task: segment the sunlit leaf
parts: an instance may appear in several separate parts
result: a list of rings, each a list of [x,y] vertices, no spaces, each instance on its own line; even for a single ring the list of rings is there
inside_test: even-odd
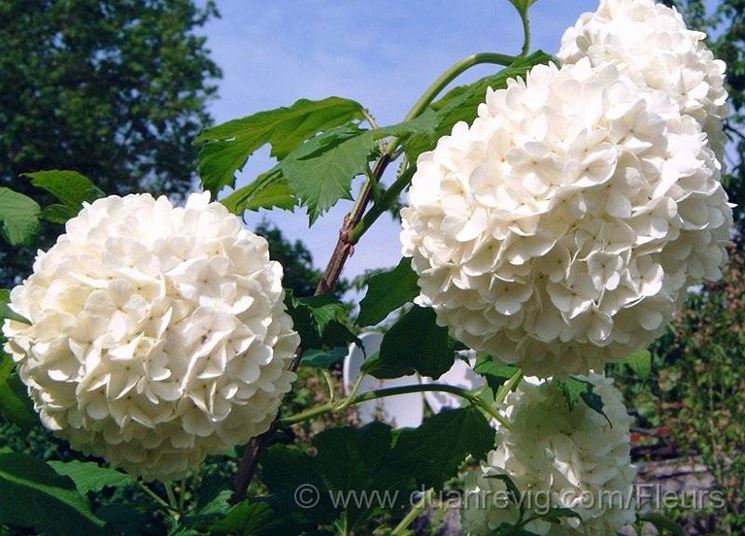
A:
[[[474,367],[474,371],[485,378],[490,388],[495,394],[500,387],[517,373],[521,369],[513,365],[501,364],[488,355],[484,354],[480,354]]]
[[[75,171],[61,170],[49,170],[23,174],[31,179],[32,185],[45,190],[52,194],[66,206],[75,211],[79,211],[83,202],[91,202],[105,195],[89,178]]]
[[[206,130],[195,140],[195,144],[201,145],[199,156],[199,172],[204,188],[212,192],[215,197],[224,187],[234,185],[236,172],[242,170],[248,158],[258,149],[267,143],[272,145],[272,155],[281,160],[306,140],[312,138],[318,133],[363,117],[362,106],[354,101],[337,97],[331,97],[318,101],[302,99],[290,106],[262,112],[226,123]]]
[[[47,464],[24,454],[14,453],[1,453],[0,458],[0,496],[4,498],[0,503],[0,523],[36,529],[45,534],[62,536],[72,534],[87,536],[105,534],[103,529],[105,522],[93,514],[87,501],[77,490],[73,481],[69,478],[58,474]]]
[[[116,488],[131,485],[135,483],[130,475],[114,469],[100,466],[94,462],[84,462],[76,460],[72,460],[67,462],[57,461],[51,461],[47,463],[59,474],[71,478],[80,494],[85,495],[88,491],[98,492],[107,487],[111,487]]]
[[[41,212],[41,208],[38,203],[29,197],[5,187],[0,187],[0,220],[2,224],[2,235],[12,245],[31,245],[39,231],[39,219]]]

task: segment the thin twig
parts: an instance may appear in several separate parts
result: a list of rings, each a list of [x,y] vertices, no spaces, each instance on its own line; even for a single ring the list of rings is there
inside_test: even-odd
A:
[[[152,490],[145,484],[142,481],[138,480],[136,482],[139,488],[144,492],[151,498],[161,506],[170,512],[177,512],[174,508]]]
[[[416,384],[385,388],[370,391],[360,394],[352,394],[341,404],[326,403],[304,411],[280,420],[281,424],[285,426],[307,421],[324,414],[373,400],[377,399],[405,394],[429,392],[446,392],[463,398],[508,429],[511,429],[511,422],[486,401],[481,398],[475,393],[463,388],[447,384],[431,384]]]

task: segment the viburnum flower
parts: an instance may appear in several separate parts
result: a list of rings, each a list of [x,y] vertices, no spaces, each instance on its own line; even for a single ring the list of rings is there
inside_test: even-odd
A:
[[[693,116],[702,126],[720,162],[723,155],[725,138],[722,129],[722,120],[728,113],[727,95],[724,85],[725,63],[715,58],[705,43],[706,34],[688,29],[681,15],[676,10],[650,0],[602,0],[596,12],[583,14],[575,25],[565,32],[558,57],[564,63],[574,63],[587,57],[595,66],[610,62],[623,70],[640,85],[665,91],[677,104],[682,114]]]
[[[516,524],[520,513],[513,503],[504,501],[507,490],[505,481],[494,476],[508,475],[522,495],[526,518],[543,513],[550,507],[571,509],[581,515],[582,523],[577,518],[564,517],[559,525],[541,520],[532,521],[524,527],[532,533],[544,535],[576,535],[603,536],[617,533],[620,528],[636,519],[633,487],[636,471],[630,460],[630,417],[627,413],[621,394],[610,379],[595,374],[580,379],[593,383],[595,393],[601,397],[606,418],[579,401],[571,409],[557,384],[526,381],[504,401],[512,429],[499,428],[496,435],[496,448],[478,468],[466,474],[462,513],[463,529],[473,536],[490,534],[503,523]]]
[[[98,455],[134,474],[145,478],[176,479],[210,454],[219,453],[267,430],[296,375],[287,368],[300,341],[283,303],[282,267],[269,259],[267,241],[245,229],[220,203],[210,203],[208,193],[190,195],[184,208],[175,208],[164,196],[156,200],[149,195],[112,196],[85,205],[79,215],[66,223],[66,232],[48,252],[39,252],[30,277],[11,292],[11,308],[31,321],[31,325],[7,320],[2,327],[8,342],[5,349],[13,356],[43,424],[82,452]]]
[[[409,206],[402,210],[402,253],[411,257],[421,291],[417,303],[435,308],[439,324],[448,326],[452,335],[474,350],[486,352],[505,362],[520,364],[526,374],[544,377],[586,373],[647,346],[661,333],[690,285],[705,279],[719,279],[733,213],[720,182],[720,170],[696,120],[684,114],[665,92],[641,87],[612,64],[594,68],[587,59],[568,66],[538,65],[524,79],[511,80],[505,90],[489,91],[471,127],[461,121],[430,152],[420,155],[409,195]]]

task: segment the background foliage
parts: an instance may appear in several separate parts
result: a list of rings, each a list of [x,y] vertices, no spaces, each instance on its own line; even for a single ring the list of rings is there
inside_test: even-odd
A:
[[[190,0],[5,0],[0,3],[0,152],[0,185],[28,194],[34,191],[28,181],[19,177],[22,173],[60,168],[74,170],[89,176],[104,192],[122,194],[143,190],[158,194],[181,194],[193,187],[197,155],[190,143],[210,121],[205,105],[217,92],[213,80],[222,74],[210,57],[204,38],[195,33],[209,18],[219,15],[212,1],[198,5]],[[16,275],[26,275],[32,258],[27,254],[11,253],[7,243],[0,240],[0,283],[6,287]],[[46,248],[62,228],[47,224],[38,244]]]
[[[705,32],[708,36],[707,42],[715,56],[727,63],[726,84],[732,111],[725,123],[725,132],[730,143],[730,148],[727,152],[726,171],[725,181],[731,202],[736,204],[735,212],[741,234],[743,230],[743,208],[745,204],[745,0],[719,0],[713,4],[704,0],[663,0],[666,5],[674,6],[682,13],[690,28]]]

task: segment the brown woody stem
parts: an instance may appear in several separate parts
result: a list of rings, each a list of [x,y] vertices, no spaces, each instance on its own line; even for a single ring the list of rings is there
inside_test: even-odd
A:
[[[315,295],[325,294],[332,291],[336,285],[346,262],[353,252],[354,246],[363,234],[386,209],[386,203],[376,204],[363,222],[368,205],[372,199],[375,186],[382,176],[396,151],[400,141],[395,138],[389,142],[363,186],[351,211],[344,219],[335,248],[315,292]],[[494,53],[479,53],[464,58],[442,74],[421,97],[407,115],[405,121],[412,120],[424,111],[439,93],[462,72],[476,65],[486,63],[509,65],[514,61],[515,57]],[[254,438],[247,444],[235,477],[233,501],[237,503],[244,499],[257,467],[259,458],[266,449],[279,426],[279,413],[268,430],[259,436]],[[397,198],[407,185],[411,178],[413,168],[409,168],[392,186],[386,194],[385,198],[389,203],[393,197]],[[299,366],[304,350],[299,347],[289,369],[295,372]]]

